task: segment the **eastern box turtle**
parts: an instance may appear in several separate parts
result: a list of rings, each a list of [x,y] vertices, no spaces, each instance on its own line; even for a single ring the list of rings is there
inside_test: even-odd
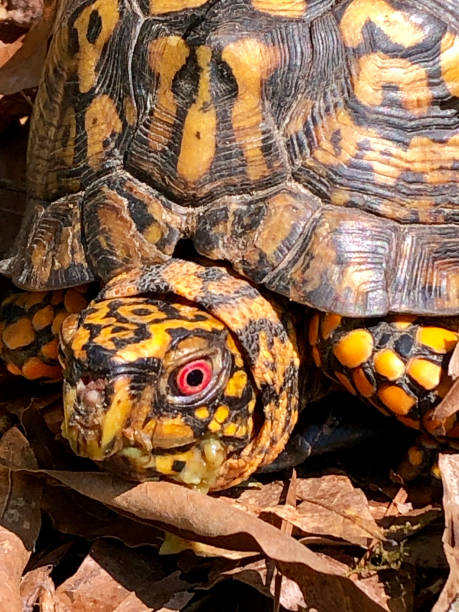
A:
[[[455,442],[459,429],[454,415],[445,424],[431,421],[432,408],[451,385],[445,367],[458,338],[459,292],[458,172],[459,132],[459,22],[455,0],[67,0],[61,3],[35,107],[28,151],[28,210],[12,256],[1,267],[19,288],[40,291],[77,286],[96,279],[108,285],[78,320],[70,318],[63,325],[66,411],[64,429],[77,453],[127,464],[137,474],[142,468],[178,477],[195,458],[193,442],[212,467],[211,488],[236,483],[280,452],[296,418],[299,356],[290,314],[267,301],[255,287],[220,268],[204,267],[172,257],[187,239],[203,257],[227,261],[236,273],[259,286],[319,311],[309,325],[309,348],[315,363],[349,390],[410,425]],[[254,398],[264,406],[264,418],[254,407]],[[2,333],[14,336],[9,318]]]

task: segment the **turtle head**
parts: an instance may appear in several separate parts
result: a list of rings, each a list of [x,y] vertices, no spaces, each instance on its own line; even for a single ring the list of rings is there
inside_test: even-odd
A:
[[[67,318],[61,329],[61,351],[64,370],[64,414],[63,433],[76,453],[102,463],[106,467],[137,480],[161,475],[203,489],[223,488],[241,481],[263,464],[271,462],[282,449],[296,420],[298,360],[291,326],[286,315],[277,309],[247,282],[235,278],[221,268],[203,268],[195,263],[174,261],[146,269],[141,274],[127,273],[111,281],[101,295],[79,314]],[[161,301],[150,296],[161,294]]]

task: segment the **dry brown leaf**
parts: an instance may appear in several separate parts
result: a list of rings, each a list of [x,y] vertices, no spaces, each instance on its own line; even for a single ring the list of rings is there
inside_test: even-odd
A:
[[[76,573],[56,589],[54,603],[61,612],[100,612],[129,611],[144,612],[161,608],[178,592],[186,591],[190,585],[179,577],[179,571],[167,577],[160,565],[150,555],[127,548],[120,543],[108,540],[100,540],[95,542],[88,555],[78,569]]]
[[[438,421],[442,422],[452,415],[459,411],[459,380],[455,380],[455,381],[442,401],[434,409],[431,416],[432,421]],[[433,432],[439,435],[445,435],[446,432],[439,425],[438,431]]]
[[[446,525],[443,537],[443,546],[450,569],[450,574],[438,601],[431,612],[452,612],[459,609],[459,453],[454,454],[441,454],[439,457],[439,467],[442,479],[444,490],[443,504],[445,513],[445,521]]]
[[[22,600],[22,612],[32,612],[36,609],[35,606],[40,604],[41,600],[48,595],[53,595],[54,591],[54,584],[50,576],[52,569],[52,565],[42,566],[30,571],[21,579],[20,592]]]
[[[365,547],[373,539],[384,540],[384,535],[371,514],[367,499],[362,491],[353,487],[352,482],[345,476],[330,475],[319,478],[299,479],[296,486],[297,496],[302,502],[295,508],[288,505],[280,505],[264,509],[261,516],[275,515],[291,523],[303,535],[338,538]]]
[[[22,601],[20,591],[21,576],[31,554],[40,530],[41,520],[40,501],[42,485],[40,481],[25,473],[12,471],[1,464],[0,472],[0,609],[14,612],[22,610]],[[2,462],[34,469],[36,465],[35,459],[25,438],[15,427],[4,434],[0,441],[0,458]]]
[[[25,89],[29,89],[37,86],[46,54],[48,41],[54,22],[57,5],[57,0],[48,0],[45,4],[42,18],[35,24],[31,28],[25,37],[22,45],[11,58],[0,69],[0,93],[6,95],[15,93]]]
[[[136,486],[108,474],[45,471],[52,477],[82,494],[97,500],[121,512],[162,527],[188,539],[194,539],[226,548],[237,550],[261,551],[267,556],[276,561],[283,574],[297,582],[309,606],[316,607],[319,612],[338,608],[344,612],[362,608],[369,612],[387,610],[386,606],[365,592],[365,588],[349,579],[343,569],[330,560],[321,557],[272,526],[224,502],[171,483],[163,482],[145,482]]]

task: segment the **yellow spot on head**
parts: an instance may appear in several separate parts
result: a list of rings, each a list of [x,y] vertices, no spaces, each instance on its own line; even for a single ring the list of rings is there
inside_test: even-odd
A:
[[[223,434],[226,436],[230,436],[230,437],[234,436],[238,427],[239,426],[235,423],[227,423],[223,428]]]
[[[197,419],[204,420],[209,417],[209,412],[207,408],[208,407],[203,406],[196,409],[195,409],[194,413]]]
[[[358,367],[368,360],[372,353],[373,349],[373,339],[369,331],[362,329],[355,329],[345,334],[334,346],[333,352],[342,365],[346,367],[353,368]]]
[[[208,428],[209,430],[214,433],[220,431],[221,427],[221,424],[219,423],[214,419],[209,423]]]
[[[245,388],[247,383],[247,376],[244,370],[237,370],[229,380],[226,387],[225,391],[225,395],[232,397],[242,397]]]
[[[229,415],[229,410],[228,406],[224,405],[220,405],[217,409],[214,415],[214,420],[221,424],[225,422]]]

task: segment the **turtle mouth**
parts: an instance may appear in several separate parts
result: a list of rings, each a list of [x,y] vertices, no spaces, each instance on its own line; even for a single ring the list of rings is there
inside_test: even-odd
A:
[[[151,385],[133,402],[129,393],[131,378],[125,373],[112,380],[84,375],[74,384],[64,381],[64,418],[61,431],[76,454],[99,463],[104,468],[135,481],[162,478],[168,478],[205,491],[209,490],[216,481],[226,459],[235,449],[234,445],[223,439],[221,435],[210,431],[198,432],[185,422],[183,414],[178,410],[175,415],[158,415],[154,418],[146,418],[147,407],[151,406],[152,396]]]

